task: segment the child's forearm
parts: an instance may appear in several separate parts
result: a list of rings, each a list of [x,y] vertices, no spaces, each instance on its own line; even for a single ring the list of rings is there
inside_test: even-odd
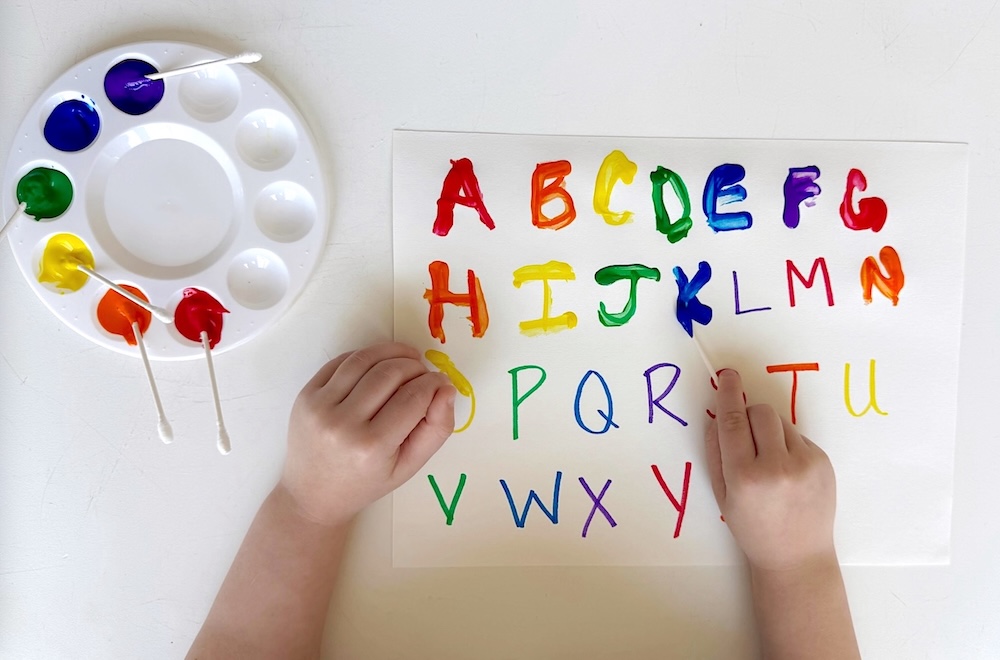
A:
[[[456,391],[445,374],[428,371],[415,347],[388,342],[341,355],[322,366],[298,395],[289,422],[288,451],[280,482],[261,506],[202,628],[189,653],[189,658],[318,658],[325,620],[351,519],[365,507],[410,479],[446,441],[454,429],[454,404]]]
[[[751,576],[754,607],[764,657],[773,660],[809,658],[815,660],[840,660],[860,658],[846,594],[838,561],[834,553],[796,569],[782,570],[751,569]]]
[[[313,658],[318,656],[328,606],[346,538],[349,520],[339,525],[318,524],[301,515],[284,486],[278,485],[263,503],[246,536],[206,620],[189,653],[188,658],[238,657],[243,658]]]

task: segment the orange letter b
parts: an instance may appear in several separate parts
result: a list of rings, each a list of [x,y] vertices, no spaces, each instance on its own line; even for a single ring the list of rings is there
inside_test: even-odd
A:
[[[531,199],[532,222],[537,228],[558,230],[570,224],[576,218],[576,213],[573,199],[564,186],[565,182],[565,177],[571,173],[571,165],[569,161],[562,160],[538,164],[532,176]],[[542,206],[559,197],[563,202],[565,209],[552,219],[543,214]]]

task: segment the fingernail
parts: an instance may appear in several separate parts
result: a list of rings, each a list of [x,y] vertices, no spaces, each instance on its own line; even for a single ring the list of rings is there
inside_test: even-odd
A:
[[[738,377],[741,375],[735,369],[729,368],[725,368],[719,371],[719,375],[720,377],[727,372],[731,373],[731,374],[736,376]]]

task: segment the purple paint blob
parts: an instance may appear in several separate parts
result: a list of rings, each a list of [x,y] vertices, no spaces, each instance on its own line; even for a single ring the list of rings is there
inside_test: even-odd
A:
[[[109,101],[118,109],[130,115],[140,115],[149,112],[162,100],[164,92],[164,81],[149,81],[144,76],[159,72],[154,66],[146,61],[134,59],[126,59],[114,65],[105,75],[104,88]]]
[[[96,107],[91,99],[81,95],[80,99],[73,99],[62,101],[51,112],[44,124],[43,133],[47,142],[56,149],[66,152],[80,151],[90,146],[96,139],[100,131],[101,121]]]
[[[815,165],[801,168],[789,168],[787,177],[783,187],[784,197],[783,220],[786,227],[794,229],[799,225],[800,219],[799,204],[803,203],[809,207],[815,206],[817,197],[821,192],[820,186],[815,183],[820,174],[820,170]]]

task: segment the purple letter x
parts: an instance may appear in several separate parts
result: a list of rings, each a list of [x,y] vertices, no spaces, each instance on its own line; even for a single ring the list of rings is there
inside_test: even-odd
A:
[[[593,502],[593,505],[582,530],[582,537],[586,538],[589,527],[596,512],[600,510],[609,523],[612,528],[616,527],[617,523],[601,502],[601,501],[612,482],[609,478],[598,495],[595,496],[584,477],[579,477],[580,483]]]

